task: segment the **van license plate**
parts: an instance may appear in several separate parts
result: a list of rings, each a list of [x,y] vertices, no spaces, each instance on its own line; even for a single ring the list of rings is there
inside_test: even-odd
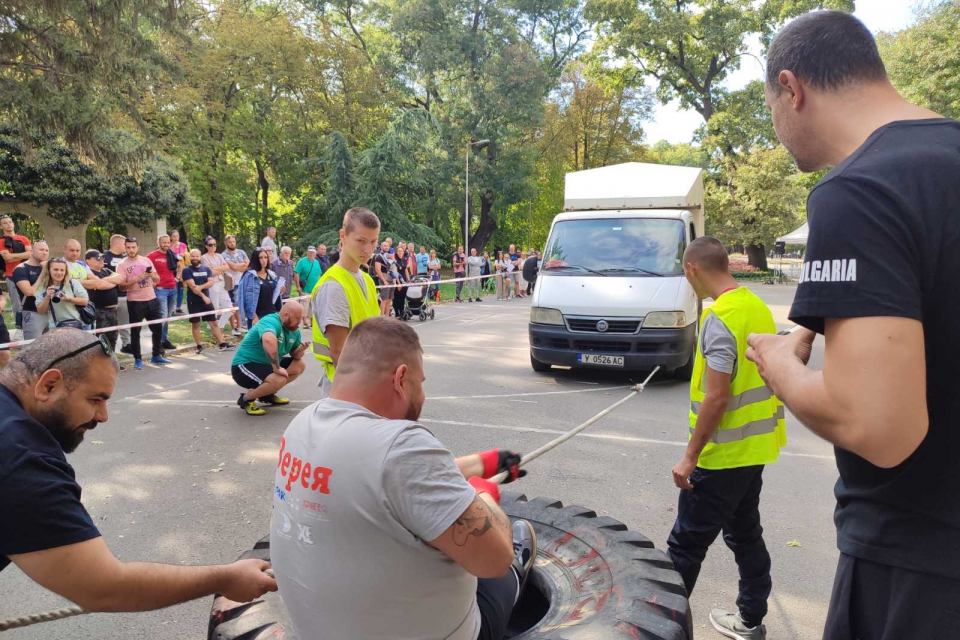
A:
[[[624,366],[624,356],[613,356],[590,354],[578,354],[578,363],[583,364],[601,365],[605,366],[620,367]]]

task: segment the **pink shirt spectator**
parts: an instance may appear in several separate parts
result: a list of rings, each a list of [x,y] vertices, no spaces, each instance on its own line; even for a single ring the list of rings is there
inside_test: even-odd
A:
[[[152,277],[146,274],[146,268],[154,266],[151,260],[143,256],[138,256],[134,259],[126,258],[116,267],[118,272],[124,274],[126,279],[131,280],[138,276],[143,275],[131,288],[127,290],[127,296],[129,301],[148,301],[156,298]]]
[[[187,252],[187,248],[186,243],[180,242],[175,245],[171,244],[171,250],[173,250],[174,254],[180,257]]]

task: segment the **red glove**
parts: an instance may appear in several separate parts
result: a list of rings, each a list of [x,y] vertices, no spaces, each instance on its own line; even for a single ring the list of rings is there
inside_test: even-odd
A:
[[[506,484],[525,476],[527,472],[518,468],[522,457],[519,453],[504,449],[496,449],[496,448],[478,454],[483,462],[484,467],[483,478],[490,478],[499,473],[504,471],[508,472],[508,476],[503,482]]]
[[[498,485],[495,483],[485,479],[476,476],[469,478],[468,483],[474,487],[478,493],[487,493],[499,504],[501,498]]]

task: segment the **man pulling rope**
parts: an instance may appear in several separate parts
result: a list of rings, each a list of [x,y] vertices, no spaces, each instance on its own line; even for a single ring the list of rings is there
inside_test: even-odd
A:
[[[59,329],[40,337],[0,374],[0,513],[0,571],[12,562],[34,581],[90,611],[130,612],[156,609],[217,593],[237,601],[249,601],[277,588],[274,580],[264,573],[270,563],[252,559],[221,566],[178,566],[139,562],[121,562],[112,554],[80,500],[81,489],[65,456],[78,448],[86,432],[108,420],[107,401],[113,392],[118,371],[118,362],[105,339],[76,329]],[[69,609],[65,615],[80,613]]]

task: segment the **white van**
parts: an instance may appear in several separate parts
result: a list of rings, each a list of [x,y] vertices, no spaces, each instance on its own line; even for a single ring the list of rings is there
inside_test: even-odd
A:
[[[529,328],[531,366],[536,371],[547,371],[553,365],[575,367],[650,371],[657,365],[686,380],[691,376],[701,305],[682,272],[682,255],[689,242],[704,233],[703,178],[701,169],[666,165],[629,163],[566,174],[564,212],[554,217],[533,296]]]

